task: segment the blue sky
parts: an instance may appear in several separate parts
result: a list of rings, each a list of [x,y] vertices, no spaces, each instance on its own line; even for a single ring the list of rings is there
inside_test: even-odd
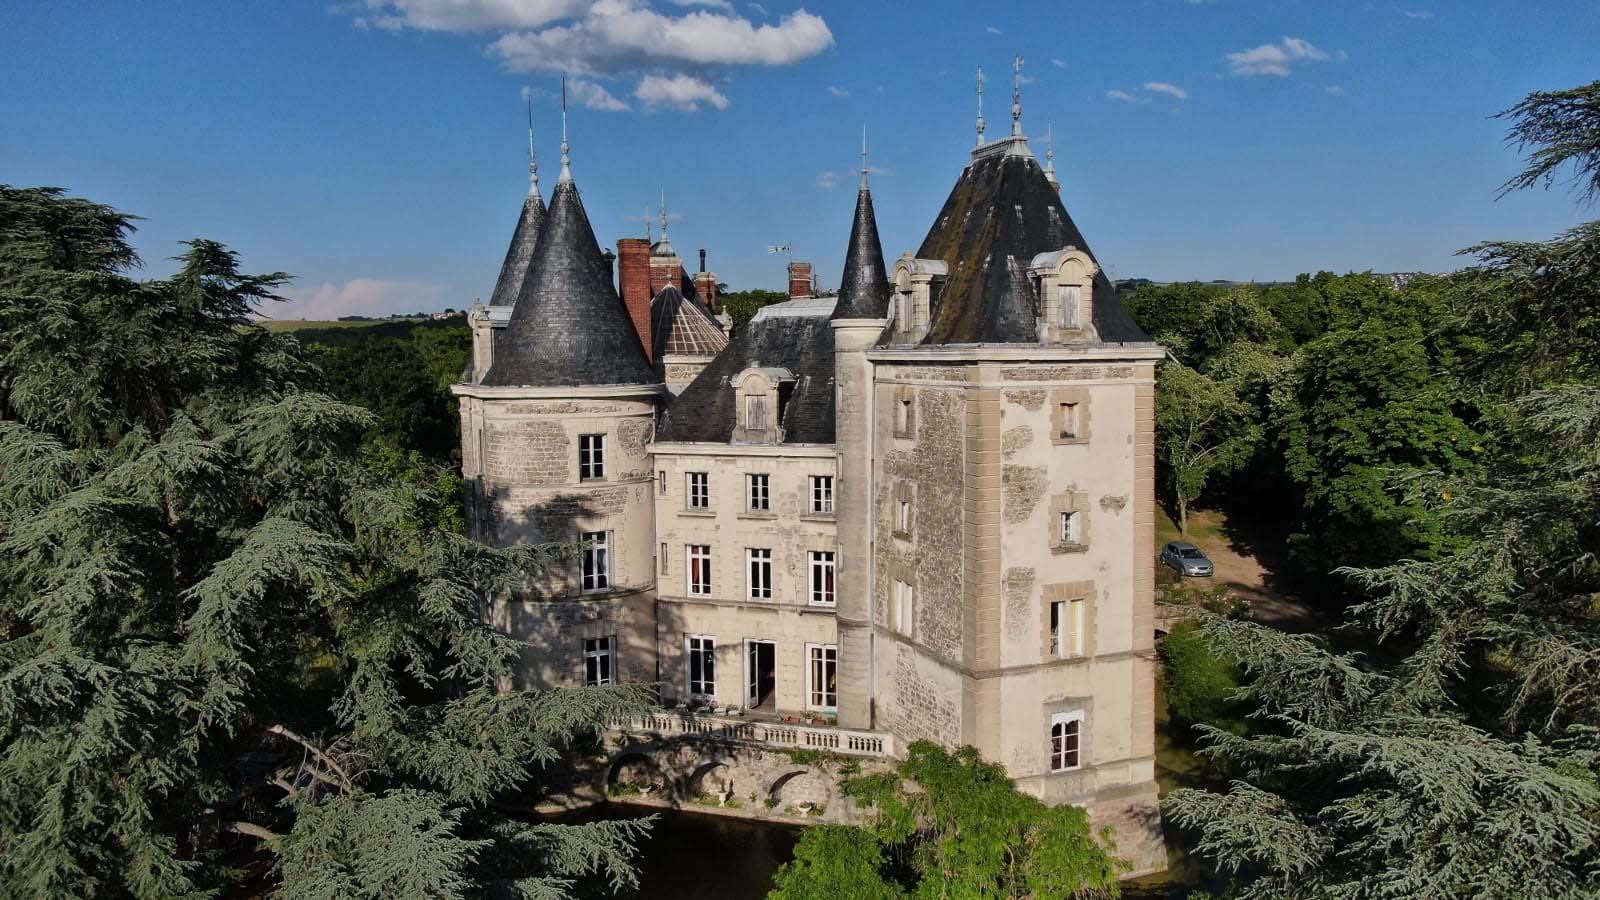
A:
[[[527,183],[523,92],[531,88],[546,193],[558,170],[560,72],[575,78],[569,126],[575,175],[602,244],[642,232],[641,215],[665,189],[680,253],[707,247],[712,268],[734,287],[783,287],[783,260],[765,249],[782,240],[835,286],[849,226],[861,125],[869,127],[875,203],[887,255],[915,249],[964,163],[974,139],[974,69],[987,68],[990,135],[1009,128],[1010,59],[1024,56],[1023,123],[1039,156],[1051,125],[1066,203],[1103,262],[1118,277],[1276,279],[1311,270],[1443,271],[1460,265],[1452,251],[1481,239],[1544,239],[1586,217],[1567,193],[1535,191],[1494,199],[1519,164],[1492,115],[1532,90],[1567,88],[1599,78],[1600,3],[1566,2],[1254,0],[896,4],[643,0],[364,0],[330,3],[50,3],[0,0],[0,182],[57,185],[145,217],[136,240],[151,274],[165,273],[181,239],[208,236],[238,249],[249,269],[293,272],[291,317],[461,307],[489,293]]]

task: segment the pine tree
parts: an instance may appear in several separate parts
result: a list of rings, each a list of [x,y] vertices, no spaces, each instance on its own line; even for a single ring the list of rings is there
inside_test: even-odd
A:
[[[1499,451],[1482,467],[1453,473],[1426,470],[1402,478],[1406,505],[1426,511],[1448,535],[1451,553],[1345,572],[1368,596],[1351,615],[1381,642],[1372,654],[1335,651],[1326,642],[1211,616],[1202,627],[1216,648],[1239,661],[1249,677],[1245,698],[1259,707],[1260,730],[1249,737],[1204,728],[1207,751],[1236,778],[1225,795],[1186,789],[1167,796],[1168,818],[1199,835],[1198,850],[1223,870],[1242,875],[1244,898],[1600,898],[1600,564],[1600,384],[1596,384],[1593,300],[1600,292],[1600,227],[1590,223],[1546,244],[1491,244],[1472,249],[1481,264],[1446,281],[1455,318],[1439,327],[1480,338],[1482,353],[1465,362],[1486,388],[1486,399],[1538,388],[1492,410],[1486,424]],[[1545,145],[1519,183],[1534,184],[1569,161],[1589,175],[1600,150],[1590,108],[1562,106],[1563,95],[1534,95],[1510,113],[1522,120],[1513,135]],[[1534,354],[1505,353],[1506,345],[1538,348]],[[1564,123],[1556,121],[1564,107],[1577,111]]]
[[[171,278],[135,280],[129,216],[56,191],[0,186],[0,897],[215,897],[241,876],[236,866],[267,854],[284,897],[566,897],[585,879],[631,884],[630,849],[642,826],[607,822],[567,827],[500,815],[492,802],[559,761],[562,749],[640,701],[630,689],[500,692],[518,645],[483,623],[482,604],[553,561],[551,548],[490,549],[436,525],[459,497],[439,492],[440,479],[398,477],[360,448],[372,416],[318,392],[319,376],[293,339],[270,334],[249,319],[285,276],[241,274],[235,254],[209,240],[190,241]]]

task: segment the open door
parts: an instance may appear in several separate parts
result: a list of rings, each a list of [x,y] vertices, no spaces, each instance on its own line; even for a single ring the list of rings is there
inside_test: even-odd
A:
[[[772,711],[775,707],[775,642],[759,640],[746,640],[747,651],[746,668],[747,681],[746,704],[747,709]]]

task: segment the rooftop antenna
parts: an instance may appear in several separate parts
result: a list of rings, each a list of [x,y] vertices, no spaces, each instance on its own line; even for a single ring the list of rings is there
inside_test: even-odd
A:
[[[568,142],[567,127],[567,88],[565,75],[562,79],[562,131],[561,158],[562,166],[559,181],[569,183],[573,180],[570,170],[570,146]]]
[[[529,147],[530,196],[539,195],[538,172],[535,149],[533,120],[531,109],[531,94],[527,101],[527,111]]]
[[[860,175],[861,173],[861,190],[868,190],[868,178],[869,170],[867,162],[867,128],[863,123],[862,130],[861,163]]]
[[[983,100],[984,78],[983,70],[980,65],[977,74],[977,90],[978,116],[976,122],[978,147],[984,143],[986,124],[983,114]]]
[[[788,243],[781,243],[768,246],[767,251],[770,254],[785,254],[789,262],[792,263],[792,245]]]
[[[1020,96],[1021,74],[1023,59],[1019,54],[1014,61],[1014,85],[1012,115],[1013,122],[1011,133],[1013,137],[1022,137],[1021,117],[1022,111]]]

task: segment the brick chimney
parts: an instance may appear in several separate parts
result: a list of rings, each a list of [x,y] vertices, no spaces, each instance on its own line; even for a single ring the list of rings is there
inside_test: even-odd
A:
[[[669,256],[661,256],[651,255],[648,260],[650,293],[652,298],[668,285],[681,286],[684,279],[684,270],[682,260],[675,255]]]
[[[651,288],[651,277],[650,242],[643,238],[622,238],[617,241],[618,275],[618,291],[628,311],[645,351],[646,358],[653,360],[653,339],[650,307],[654,294]]]
[[[790,299],[808,298],[812,296],[813,288],[812,263],[808,262],[790,262],[788,266],[788,275],[789,281],[788,294]]]
[[[693,282],[697,294],[714,315],[717,311],[716,274],[706,270],[706,250],[702,247],[699,251],[699,271],[694,277]]]

